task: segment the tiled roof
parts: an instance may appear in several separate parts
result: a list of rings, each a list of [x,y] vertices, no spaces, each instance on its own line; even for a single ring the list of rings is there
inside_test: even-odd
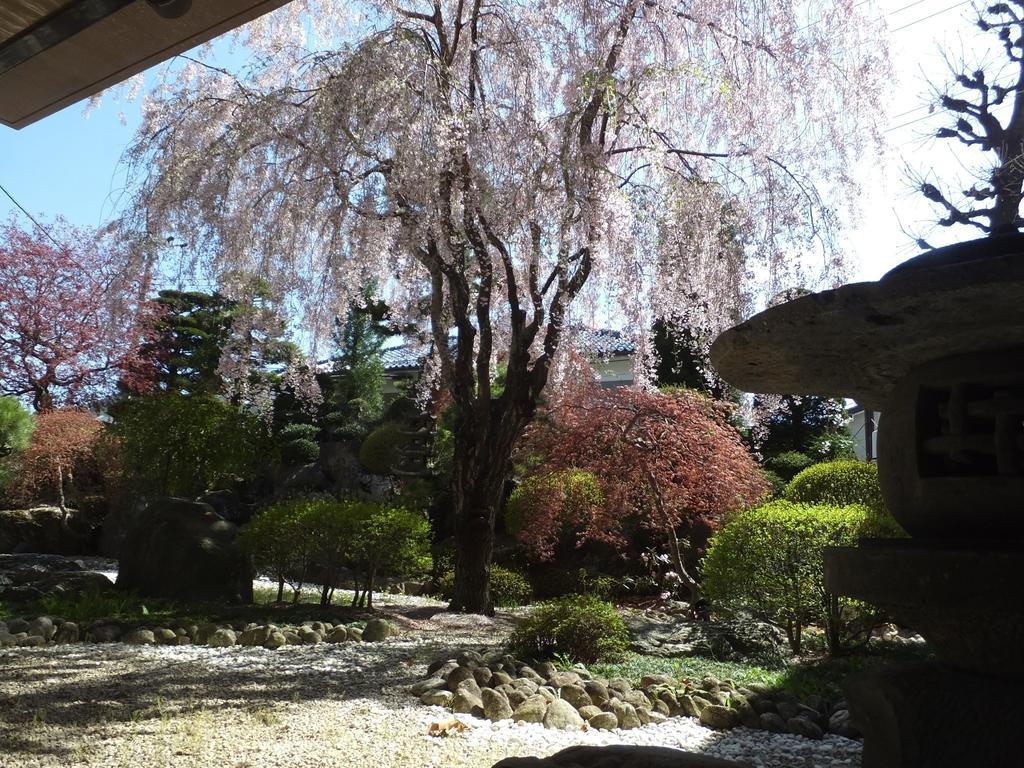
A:
[[[580,351],[595,357],[603,357],[632,354],[635,350],[635,344],[623,336],[621,332],[607,329],[589,330],[580,331],[578,336]],[[408,342],[381,351],[384,370],[388,371],[405,370],[417,368],[429,351],[429,344],[417,342]],[[449,343],[453,352],[455,347],[455,339],[451,338]]]

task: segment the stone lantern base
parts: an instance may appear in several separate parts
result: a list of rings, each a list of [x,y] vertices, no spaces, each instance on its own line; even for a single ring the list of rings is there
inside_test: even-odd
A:
[[[849,683],[846,690],[851,713],[865,736],[863,768],[937,768],[975,766],[1018,768],[1024,764],[1024,698],[1019,690],[1024,683],[1024,547],[1020,543],[907,540],[865,540],[857,548],[831,548],[825,555],[825,584],[828,591],[866,601],[883,609],[899,623],[913,628],[927,639],[939,658],[937,662],[897,667],[872,673]]]

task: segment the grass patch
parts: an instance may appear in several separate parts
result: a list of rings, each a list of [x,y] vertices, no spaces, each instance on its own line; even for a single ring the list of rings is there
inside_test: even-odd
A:
[[[738,662],[722,662],[698,657],[666,658],[630,653],[622,661],[614,663],[597,663],[587,667],[592,673],[607,678],[622,677],[635,682],[646,675],[663,674],[679,679],[684,679],[698,682],[705,676],[713,676],[719,679],[730,679],[741,686],[753,683],[758,683],[774,687],[780,687],[786,672]]]
[[[933,654],[926,646],[901,644],[877,641],[858,653],[836,658],[826,656],[806,657],[791,662],[789,666],[781,670],[764,668],[756,665],[739,662],[722,662],[697,657],[675,658],[662,658],[631,653],[619,663],[597,663],[587,667],[593,674],[607,678],[623,677],[635,683],[647,674],[663,674],[696,682],[707,676],[731,680],[741,687],[753,683],[763,684],[774,690],[785,690],[802,699],[814,693],[832,700],[844,697],[842,687],[847,678],[894,663],[920,662],[933,658]]]

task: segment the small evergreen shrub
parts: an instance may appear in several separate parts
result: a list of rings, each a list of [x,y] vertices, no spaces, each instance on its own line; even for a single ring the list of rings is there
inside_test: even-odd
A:
[[[715,610],[730,613],[747,612],[784,630],[795,654],[801,651],[801,631],[810,624],[825,628],[831,652],[838,652],[853,641],[864,640],[878,619],[875,611],[868,606],[825,592],[823,551],[830,546],[854,546],[859,538],[875,524],[876,513],[863,506],[814,505],[777,501],[738,514],[713,537],[702,563],[703,589]]]
[[[806,454],[798,451],[785,451],[764,459],[764,468],[775,473],[787,482],[800,472],[813,464],[814,460]]]
[[[393,467],[399,462],[401,449],[406,440],[399,425],[395,423],[385,423],[370,433],[361,444],[359,451],[359,461],[370,474],[386,475],[391,474]]]
[[[841,460],[813,465],[803,470],[790,481],[786,488],[785,497],[788,501],[799,503],[837,505],[862,505],[874,510],[885,510],[878,479],[877,465],[855,460]]]
[[[573,595],[538,604],[512,633],[509,641],[512,652],[527,658],[538,659],[566,656],[584,664],[621,658],[629,646],[629,635],[626,626],[612,604],[587,595]]]
[[[529,604],[533,597],[533,589],[526,577],[519,573],[499,565],[492,565],[490,572],[490,593],[492,601],[495,607],[517,607]],[[447,570],[435,580],[435,593],[444,599],[451,600],[454,596],[454,570]]]
[[[317,460],[320,454],[320,448],[316,439],[320,430],[313,424],[288,424],[281,429],[278,436],[281,446],[282,461],[287,465],[309,464]]]

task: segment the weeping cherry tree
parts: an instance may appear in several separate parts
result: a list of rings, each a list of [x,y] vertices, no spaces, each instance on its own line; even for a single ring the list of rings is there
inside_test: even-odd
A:
[[[252,54],[244,70],[231,71],[194,58],[179,60],[147,96],[143,124],[128,154],[137,186],[134,226],[157,232],[187,233],[206,269],[259,274],[302,310],[310,339],[322,338],[364,285],[373,283],[403,324],[419,319],[434,343],[428,374],[451,395],[457,410],[452,488],[457,544],[454,611],[491,612],[488,582],[496,517],[515,442],[534,415],[546,388],[571,380],[560,368],[578,329],[596,318],[617,318],[632,329],[648,329],[656,317],[680,318],[711,333],[738,318],[754,277],[776,287],[799,272],[800,256],[813,254],[815,270],[835,266],[834,210],[850,198],[848,170],[862,153],[877,149],[877,97],[887,61],[871,7],[851,0],[402,0],[297,0],[243,29],[238,39]],[[638,367],[649,371],[652,361],[647,333],[638,331]],[[503,387],[492,386],[497,365],[505,370]]]

